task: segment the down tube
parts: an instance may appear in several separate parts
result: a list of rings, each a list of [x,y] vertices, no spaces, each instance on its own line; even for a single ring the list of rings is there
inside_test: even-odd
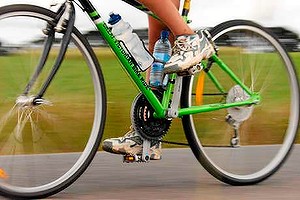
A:
[[[138,68],[134,62],[133,63],[130,57],[121,45],[121,44],[113,35],[111,31],[107,25],[101,18],[96,11],[89,13],[90,16],[94,21],[103,38],[105,39],[116,55],[119,59],[125,69],[128,73],[139,89],[146,97],[154,109],[156,113],[157,117],[161,118],[165,117],[165,110],[160,102],[149,86],[146,82],[142,75],[140,73]],[[96,19],[94,19],[98,17],[100,18]]]

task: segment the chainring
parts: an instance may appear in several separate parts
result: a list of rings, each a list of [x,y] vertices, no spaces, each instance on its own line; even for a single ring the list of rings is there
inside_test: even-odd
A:
[[[154,110],[144,95],[140,93],[136,97],[132,104],[131,112],[131,116],[132,124],[135,130],[144,138],[151,141],[156,140],[161,140],[163,137],[168,131],[170,127],[172,121],[171,119],[161,118],[155,118],[154,115],[155,111]],[[158,91],[154,91],[159,100],[163,99],[162,98],[162,94]]]

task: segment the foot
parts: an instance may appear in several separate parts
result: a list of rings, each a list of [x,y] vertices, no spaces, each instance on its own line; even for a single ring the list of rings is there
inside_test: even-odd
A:
[[[168,74],[171,73],[176,73],[181,72],[201,62],[202,60],[207,59],[212,56],[215,52],[214,48],[202,31],[201,32],[201,39],[198,34],[190,35],[184,35],[177,37],[174,48],[173,49],[173,55],[165,66],[164,69],[164,73]]]
[[[105,151],[112,153],[126,155],[124,154],[140,155],[142,154],[143,148],[143,140],[139,134],[132,128],[130,128],[132,129],[123,136],[124,137],[113,138],[107,139],[103,141],[102,148]],[[161,142],[153,142],[151,143],[150,154],[150,159],[153,160],[160,160],[162,156],[161,146]]]

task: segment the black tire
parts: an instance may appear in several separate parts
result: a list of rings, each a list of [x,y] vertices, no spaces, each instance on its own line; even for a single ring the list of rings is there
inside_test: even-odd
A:
[[[46,27],[48,21],[54,19],[56,14],[46,9],[30,5],[12,5],[0,8],[0,39],[2,43],[1,47],[9,52],[4,56],[0,56],[1,73],[0,78],[0,111],[0,146],[0,168],[1,172],[0,185],[0,194],[10,198],[43,198],[54,194],[69,186],[84,172],[91,162],[99,147],[103,132],[106,114],[106,94],[103,76],[95,54],[84,36],[74,27],[69,48],[57,74],[43,97],[46,101],[40,106],[21,106],[16,104],[16,98],[21,95],[40,57],[42,50],[44,37],[41,30]],[[28,96],[36,94],[39,90],[43,82],[43,78],[47,77],[57,55],[59,45],[54,45],[42,73]]]
[[[259,104],[248,107],[234,108],[188,116],[184,116],[182,120],[186,136],[194,155],[207,171],[222,182],[233,185],[248,185],[260,182],[271,176],[280,168],[287,158],[291,150],[296,137],[299,119],[299,90],[297,76],[292,62],[288,54],[273,34],[259,25],[250,21],[238,20],[233,20],[221,24],[210,30],[213,40],[219,48],[218,55],[252,91],[257,92],[262,96]],[[227,101],[232,102],[246,93],[229,79],[227,75],[213,63],[211,70],[222,85],[224,91],[219,92],[208,78],[204,81],[204,94],[199,94],[200,89],[196,82],[200,76],[184,77],[181,107],[189,107],[201,103],[197,98],[203,99],[205,104],[214,102],[223,103]],[[241,116],[252,115],[239,126],[240,135],[239,146],[235,146],[234,128],[225,121],[228,113],[236,119]]]

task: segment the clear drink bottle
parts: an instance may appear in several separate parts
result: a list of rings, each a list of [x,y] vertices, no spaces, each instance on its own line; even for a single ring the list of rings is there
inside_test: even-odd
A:
[[[165,30],[161,32],[161,34],[160,39],[155,43],[153,55],[155,59],[154,64],[153,62],[150,74],[150,85],[153,87],[157,87],[162,86],[163,82],[163,69],[166,62],[170,59],[172,52],[172,48],[170,42],[168,38],[169,36],[169,32]]]

